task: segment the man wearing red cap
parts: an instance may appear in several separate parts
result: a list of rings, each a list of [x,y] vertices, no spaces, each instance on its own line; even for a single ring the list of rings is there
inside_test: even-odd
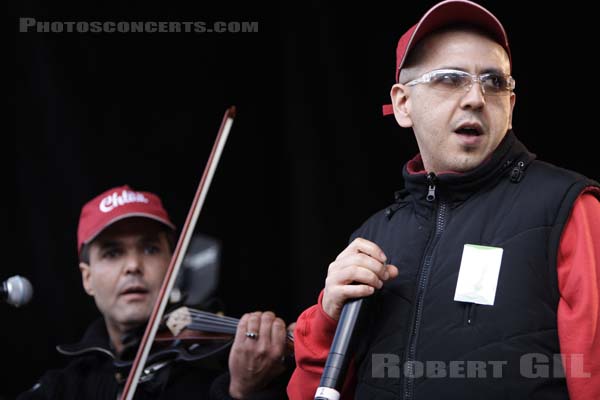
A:
[[[81,212],[78,230],[78,248],[83,286],[86,292],[93,297],[102,317],[91,325],[80,342],[66,346],[58,346],[58,350],[73,359],[65,369],[47,372],[33,389],[21,395],[20,399],[116,399],[127,377],[127,369],[116,368],[114,361],[132,359],[137,349],[137,343],[152,311],[169,265],[174,246],[174,227],[159,197],[152,193],[132,190],[129,186],[121,186],[102,193],[84,205]],[[245,314],[240,320],[229,359],[229,373],[224,374],[218,368],[186,363],[153,365],[154,370],[144,376],[136,392],[136,399],[150,398],[155,399],[238,399],[248,398],[279,399],[284,391],[283,385],[264,388],[285,371],[283,360],[286,337],[285,323],[271,312]]]
[[[434,6],[398,40],[395,83],[391,90],[392,105],[384,106],[384,114],[393,114],[399,126],[413,129],[420,153],[403,167],[405,189],[396,193],[396,203],[369,218],[352,236],[350,244],[329,266],[325,287],[316,305],[303,312],[294,330],[297,367],[287,388],[290,399],[312,399],[316,394],[338,323],[345,327],[348,320],[340,318],[347,300],[366,297],[360,306],[364,323],[353,348],[344,382],[325,383],[318,390],[319,398],[370,399],[594,399],[600,396],[600,185],[578,174],[538,161],[512,133],[515,81],[511,76],[511,58],[506,32],[496,17],[483,7],[465,0],[448,0]]]

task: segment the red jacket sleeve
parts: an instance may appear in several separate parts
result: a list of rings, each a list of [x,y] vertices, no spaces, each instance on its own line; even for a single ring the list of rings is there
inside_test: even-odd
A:
[[[559,250],[557,267],[560,298],[558,308],[558,326],[560,345],[569,393],[572,400],[600,399],[600,230],[600,190],[590,188],[579,197],[574,204],[571,216],[562,234]]]
[[[287,393],[290,400],[312,400],[319,385],[321,377],[337,327],[337,321],[328,316],[322,308],[323,290],[317,304],[304,311],[298,319],[294,332],[294,349],[296,361],[296,368],[287,387]],[[347,399],[354,398],[355,379],[353,362],[350,363],[346,376],[346,380],[341,393],[341,399]]]

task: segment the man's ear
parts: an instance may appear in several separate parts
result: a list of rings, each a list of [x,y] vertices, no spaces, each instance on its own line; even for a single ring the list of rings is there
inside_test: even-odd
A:
[[[509,125],[509,129],[512,129],[512,121],[514,108],[516,100],[516,95],[513,91],[510,95],[510,108]]]
[[[80,262],[79,264],[79,268],[81,273],[83,286],[87,294],[91,296],[95,296],[94,295],[93,285],[91,283],[91,272],[89,264],[88,264],[84,262]]]
[[[410,105],[407,86],[397,83],[392,86],[390,94],[395,118],[397,122],[401,127],[408,128],[413,126],[413,122],[410,116]]]

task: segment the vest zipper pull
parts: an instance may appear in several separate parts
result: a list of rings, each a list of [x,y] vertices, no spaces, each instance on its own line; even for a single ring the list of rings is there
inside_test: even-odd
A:
[[[524,165],[525,165],[523,161],[519,161],[516,166],[512,169],[510,176],[511,183],[512,182],[516,183],[520,182],[523,177],[524,171]]]
[[[436,182],[437,178],[435,174],[436,173],[431,172],[427,174],[428,186],[428,193],[426,197],[426,200],[430,202],[434,201],[436,198],[436,193],[435,195],[436,187]]]

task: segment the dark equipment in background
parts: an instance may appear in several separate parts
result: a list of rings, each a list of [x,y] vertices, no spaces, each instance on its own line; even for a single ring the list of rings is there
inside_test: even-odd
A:
[[[177,278],[173,289],[170,295],[170,303],[183,303],[183,305],[195,307],[206,305],[206,308],[213,308],[205,303],[212,301],[213,297],[218,285],[220,271],[221,247],[219,241],[209,236],[201,234],[195,234],[192,238],[180,272]]]

